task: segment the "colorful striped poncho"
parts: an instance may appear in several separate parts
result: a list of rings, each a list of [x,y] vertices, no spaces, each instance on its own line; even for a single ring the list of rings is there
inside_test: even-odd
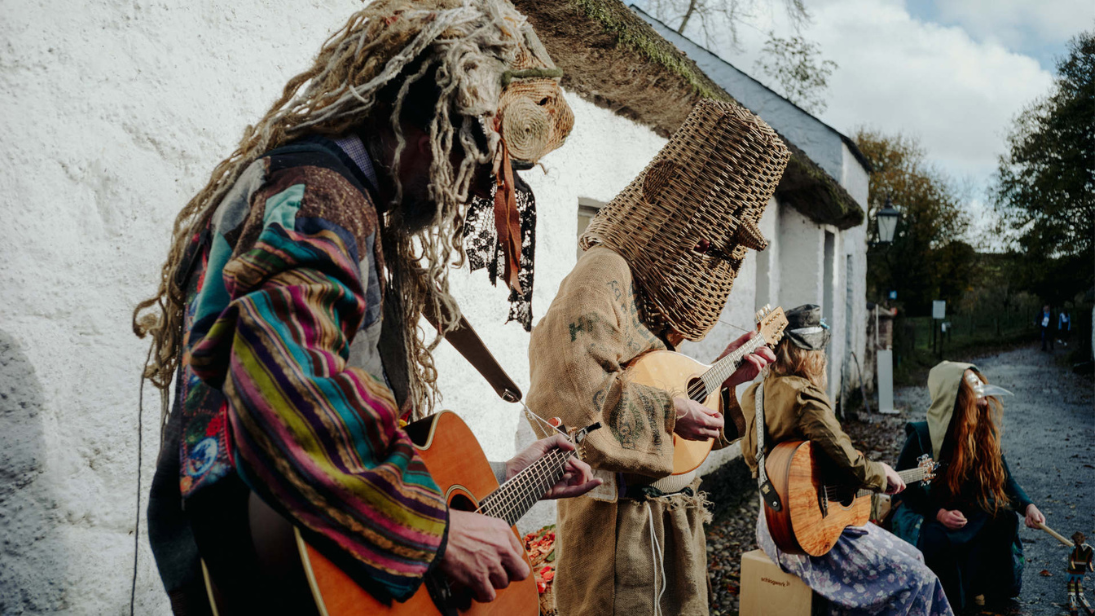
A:
[[[406,434],[399,427],[400,411],[386,380],[377,347],[382,319],[383,269],[377,214],[361,168],[330,140],[314,138],[273,151],[249,166],[216,210],[208,230],[194,240],[186,323],[186,346],[178,395],[183,415],[180,489],[184,498],[235,472],[261,497],[292,520],[310,540],[345,551],[357,579],[365,578],[397,600],[409,597],[443,549],[447,520],[446,503]]]

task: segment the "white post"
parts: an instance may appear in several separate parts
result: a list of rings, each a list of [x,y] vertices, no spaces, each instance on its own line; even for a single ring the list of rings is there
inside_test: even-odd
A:
[[[894,409],[893,392],[893,361],[891,348],[883,350],[878,350],[876,358],[877,364],[878,391],[879,399],[879,413],[884,414],[898,414],[898,411]]]

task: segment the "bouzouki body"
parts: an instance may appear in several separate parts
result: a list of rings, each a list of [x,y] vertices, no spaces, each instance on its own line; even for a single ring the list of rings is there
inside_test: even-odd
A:
[[[629,382],[655,387],[666,391],[674,396],[687,397],[687,385],[698,378],[711,367],[682,354],[670,351],[652,351],[639,357],[628,366],[627,371]],[[712,449],[714,440],[695,441],[684,439],[674,433],[674,457],[673,461],[674,475],[690,472],[701,465]],[[700,403],[712,409],[719,409],[719,391],[715,390]]]
[[[672,396],[689,398],[713,410],[720,410],[720,397],[721,385],[739,366],[744,357],[764,345],[776,346],[788,322],[781,307],[773,309],[766,307],[756,313],[757,335],[733,352],[709,366],[680,353],[669,351],[651,351],[640,356],[627,365],[625,377],[630,382],[654,387],[669,392]],[[672,475],[681,475],[692,472],[700,466],[713,448],[713,439],[698,441],[684,439],[674,434],[674,455]]]
[[[765,458],[767,476],[779,497],[781,506],[778,511],[762,503],[770,536],[778,549],[785,553],[821,556],[831,551],[847,526],[862,526],[869,521],[871,506],[870,491],[857,489],[826,476],[825,455],[808,441],[786,441],[775,446]],[[927,455],[919,460],[918,467],[898,473],[906,482],[931,481],[937,466]]]

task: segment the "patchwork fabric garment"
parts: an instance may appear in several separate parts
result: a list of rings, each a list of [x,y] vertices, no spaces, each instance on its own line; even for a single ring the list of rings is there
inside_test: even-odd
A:
[[[562,284],[552,305],[533,331],[530,343],[531,385],[526,399],[531,409],[545,419],[558,416],[570,427],[581,428],[599,420],[604,427],[589,434],[581,446],[583,458],[610,487],[607,494],[560,500],[558,506],[556,606],[561,616],[588,614],[653,614],[656,601],[664,614],[708,614],[708,585],[704,523],[709,518],[702,495],[697,494],[698,478],[686,491],[666,496],[640,487],[672,473],[673,433],[676,417],[671,395],[667,391],[626,381],[624,366],[642,353],[668,348],[645,324],[627,261],[609,248],[596,247],[588,249]],[[627,497],[616,498],[616,489],[627,486]]]
[[[763,509],[758,516],[756,536],[760,548],[785,571],[800,577],[814,592],[827,599],[830,614],[834,616],[855,615],[899,616],[945,616],[953,613],[940,582],[926,565],[920,552],[904,541],[873,524],[846,528],[831,551],[820,557],[782,553],[775,545],[769,533]]]
[[[217,208],[206,233],[195,239],[187,305],[186,340],[176,412],[181,414],[179,490],[184,499],[234,473],[299,528],[311,543],[346,553],[339,561],[355,579],[371,581],[369,589],[399,599],[410,597],[443,548],[447,519],[446,503],[405,433],[397,425],[402,414],[387,380],[378,345],[383,317],[383,264],[377,215],[365,172],[331,140],[312,137],[278,149],[251,163]]]

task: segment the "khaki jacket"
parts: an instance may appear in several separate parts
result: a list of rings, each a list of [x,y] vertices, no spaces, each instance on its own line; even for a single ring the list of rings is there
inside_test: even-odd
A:
[[[861,487],[883,490],[886,486],[885,473],[882,464],[868,459],[854,448],[849,437],[842,429],[832,409],[826,394],[805,378],[770,374],[764,381],[764,408],[767,452],[778,444],[790,440],[809,440],[839,467],[847,471]],[[759,384],[753,384],[744,392],[741,402],[742,411],[746,419],[746,428],[742,443],[743,458],[752,471],[753,477],[757,477],[756,450],[756,410],[755,393]]]

